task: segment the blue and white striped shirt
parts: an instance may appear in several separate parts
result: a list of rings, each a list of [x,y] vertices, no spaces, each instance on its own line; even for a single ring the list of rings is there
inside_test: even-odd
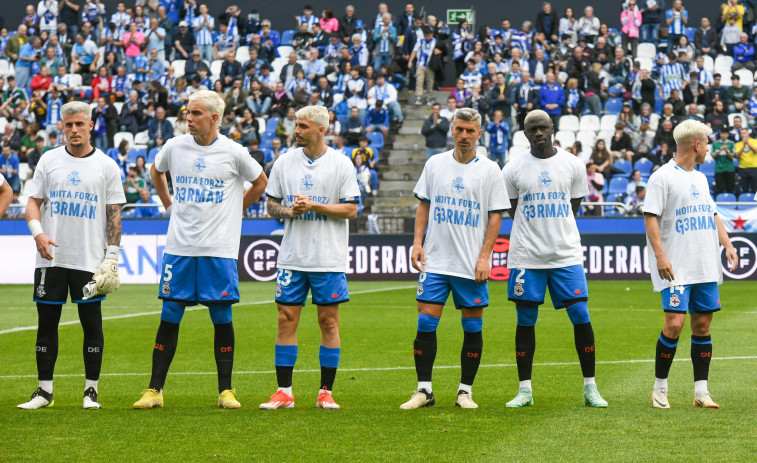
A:
[[[668,31],[670,34],[681,35],[685,34],[686,25],[683,21],[684,17],[688,22],[688,12],[685,8],[677,17],[673,9],[666,10],[666,23],[669,18],[674,18],[672,22],[668,26]]]
[[[121,13],[116,11],[111,17],[110,22],[113,22],[117,28],[123,28],[130,24],[131,20],[130,16],[125,12]]]
[[[672,89],[682,89],[684,80],[686,80],[686,76],[684,68],[680,63],[676,62],[663,65],[660,69],[659,74],[659,82],[662,88],[663,96],[664,100],[668,98]]]
[[[415,51],[417,60],[416,62],[416,66],[423,67],[427,66],[435,48],[437,42],[435,38],[432,38],[430,41],[426,41],[424,37],[417,41],[413,51]]]
[[[202,25],[203,26],[200,30],[195,30],[195,41],[198,46],[203,45],[213,45],[213,40],[212,34],[211,32],[214,26],[214,19],[211,15],[207,15],[207,21],[205,21],[205,17],[201,15],[194,18],[192,24],[194,28]]]

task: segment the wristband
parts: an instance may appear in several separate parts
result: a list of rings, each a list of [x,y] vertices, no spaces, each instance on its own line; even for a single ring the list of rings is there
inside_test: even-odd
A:
[[[34,239],[40,234],[44,233],[42,226],[40,221],[36,219],[31,219],[27,224],[30,231]]]
[[[119,254],[120,250],[120,247],[116,245],[108,245],[107,249],[106,250],[105,259],[112,259],[117,261],[118,259]]]

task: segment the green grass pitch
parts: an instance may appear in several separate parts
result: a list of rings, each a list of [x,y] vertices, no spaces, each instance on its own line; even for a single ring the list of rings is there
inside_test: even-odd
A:
[[[152,346],[158,323],[160,306],[156,286],[124,286],[103,304],[105,347],[100,397],[105,409],[90,412],[81,409],[83,387],[82,336],[74,304],[65,305],[60,331],[60,352],[56,370],[54,407],[33,412],[15,409],[37,388],[34,348],[35,329],[12,330],[37,325],[30,286],[2,286],[0,317],[0,461],[309,461],[316,462],[517,461],[542,462],[565,461],[753,461],[757,459],[755,382],[757,374],[757,283],[728,282],[720,288],[724,310],[715,315],[713,326],[714,357],[710,375],[710,389],[721,410],[701,410],[692,406],[693,382],[686,325],[670,377],[671,410],[653,410],[650,401],[655,343],[662,324],[660,301],[648,282],[590,282],[590,311],[596,335],[598,387],[611,407],[591,410],[583,406],[582,380],[573,343],[572,327],[564,311],[541,310],[537,327],[537,346],[533,379],[535,407],[509,410],[504,405],[517,391],[517,374],[514,364],[515,310],[506,299],[506,283],[490,283],[491,305],[485,312],[483,358],[473,391],[479,410],[462,410],[454,407],[462,332],[458,313],[448,306],[439,328],[439,346],[434,377],[435,407],[412,411],[398,410],[416,385],[412,354],[416,323],[414,285],[407,282],[359,283],[350,283],[352,298],[341,310],[342,358],[333,396],[343,409],[329,412],[317,408],[319,330],[312,306],[305,309],[299,331],[300,354],[294,378],[296,409],[269,412],[257,409],[276,389],[272,355],[277,320],[272,283],[248,283],[241,286],[242,302],[234,308],[236,347],[234,384],[242,410],[218,410],[211,320],[204,309],[185,313],[178,348],[165,388],[165,409],[138,411],[130,409],[149,380]]]

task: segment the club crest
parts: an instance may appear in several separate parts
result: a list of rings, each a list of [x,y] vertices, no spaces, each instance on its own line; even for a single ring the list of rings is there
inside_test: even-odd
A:
[[[521,283],[517,283],[514,288],[513,291],[515,295],[519,297],[523,295],[524,293],[523,287]]]
[[[41,284],[37,286],[36,293],[37,297],[41,298],[45,296],[46,294],[46,292],[43,284]]]
[[[700,194],[698,190],[694,184],[691,184],[690,188],[690,192],[692,199],[697,200]]]
[[[678,295],[674,293],[674,294],[671,295],[670,300],[670,306],[676,308],[674,307],[678,307],[680,304],[680,299]]]
[[[424,283],[419,283],[418,286],[417,291],[417,295],[420,296],[424,293],[423,284]]]
[[[282,291],[281,286],[282,285],[278,284],[277,283],[275,293],[276,297],[280,297],[282,295]]]
[[[451,192],[454,194],[461,194],[464,192],[465,188],[464,184],[463,179],[462,177],[457,177],[453,179],[452,183]]]
[[[68,175],[67,180],[67,186],[71,186],[76,187],[82,182],[78,171],[73,171]]]
[[[549,187],[552,183],[552,179],[551,179],[548,171],[542,171],[537,180],[540,187],[545,188]]]
[[[169,283],[165,281],[162,287],[162,294],[164,295],[168,295],[171,293],[171,289]]]
[[[312,189],[314,185],[311,174],[307,174],[301,179],[300,183],[300,187],[301,191],[308,191]]]
[[[199,173],[203,172],[206,168],[204,157],[200,156],[195,159],[192,165],[192,172]]]

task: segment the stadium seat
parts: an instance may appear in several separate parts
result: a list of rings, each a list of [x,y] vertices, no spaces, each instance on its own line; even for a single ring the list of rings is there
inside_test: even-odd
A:
[[[10,73],[10,62],[7,60],[0,60],[0,76],[4,76]]]
[[[657,51],[656,45],[652,43],[640,43],[637,48],[637,58],[648,58],[653,60],[656,55]]]
[[[576,137],[576,141],[581,142],[582,146],[587,148],[589,147],[593,147],[596,140],[596,133],[591,130],[582,130],[577,133]]]
[[[117,147],[113,148],[108,149],[106,154],[110,157],[115,160],[117,160],[118,152],[119,152]]]
[[[600,130],[610,130],[615,131],[615,125],[617,121],[617,115],[613,114],[609,114],[607,115],[603,115],[601,119],[600,126]]]
[[[717,203],[726,202],[737,202],[737,199],[735,195],[731,193],[721,193],[717,195],[716,200]]]
[[[114,135],[114,147],[117,148],[122,140],[126,140],[129,144],[130,148],[134,143],[134,136],[132,133],[128,132],[119,132]]]
[[[644,69],[648,71],[651,71],[654,63],[653,59],[648,57],[638,57],[637,59],[638,63],[639,61],[640,69]],[[644,44],[639,44],[642,45]]]
[[[236,49],[235,54],[235,60],[243,64],[250,60],[249,53],[249,47],[247,46],[240,46]]]
[[[223,60],[214,60],[210,65],[210,72],[212,76],[220,76],[221,70],[222,70]]]
[[[278,57],[288,59],[288,57],[294,50],[294,48],[288,45],[282,45],[276,48]]]
[[[123,106],[124,102],[114,102],[113,105],[117,112],[120,114]]]
[[[618,194],[625,193],[629,182],[627,177],[614,177],[610,179],[609,188],[609,194]]]
[[[614,174],[614,176],[627,178],[631,175],[633,168],[632,164],[628,161],[620,159],[614,162],[613,167],[623,171],[623,173]]]
[[[622,84],[615,84],[608,89],[609,96],[614,98],[621,97],[623,93],[624,89]]]
[[[733,58],[729,56],[720,54],[722,55],[717,56],[714,62],[714,72],[721,73],[728,70],[729,74],[733,64]],[[721,79],[721,84],[726,81],[723,79]],[[730,81],[727,82],[730,83]]]
[[[619,216],[623,216],[622,212],[617,209],[617,206],[613,205],[604,205],[603,208],[603,215],[608,217]],[[604,202],[622,202],[622,196],[625,191],[622,193],[610,193],[604,198]]]
[[[755,199],[755,194],[753,193],[743,193],[738,196],[738,202],[741,203],[746,203],[751,206],[754,207],[757,203],[757,199]]]
[[[617,115],[621,112],[623,105],[623,98],[610,98],[606,101],[604,109],[604,113],[611,115]]]
[[[584,115],[580,118],[580,122],[579,129],[582,131],[586,130],[590,130],[596,132],[600,129],[600,120],[598,116],[592,115]]]
[[[5,126],[6,126],[8,122],[6,118],[4,117],[0,117],[0,132],[2,132],[5,130]]]
[[[149,152],[146,160],[146,164],[152,164],[154,161],[157,154],[160,150],[162,148],[154,147],[156,148],[152,148]]]
[[[579,118],[574,115],[565,115],[560,117],[559,121],[559,125],[560,131],[567,131],[578,132],[580,125]]]
[[[280,44],[280,34],[279,32],[275,30],[271,30],[270,33],[270,38],[275,48],[276,47]]]
[[[513,136],[513,145],[516,146],[530,147],[530,145],[525,135],[524,131],[520,130],[516,132],[515,132]]]
[[[639,170],[643,177],[648,178],[651,173],[652,169],[654,165],[651,161],[645,158],[642,158],[635,162],[633,166],[633,170]]]
[[[147,154],[145,149],[139,148],[133,148],[129,150],[128,157],[128,164],[132,164],[136,163],[137,158],[140,156],[144,157],[145,159],[147,158]]]
[[[376,152],[374,156],[378,156],[378,151],[383,150],[384,146],[384,139],[383,134],[379,131],[374,131],[366,134],[366,135],[370,142],[370,147]]]
[[[731,80],[732,74],[730,70],[723,70],[719,71],[715,70],[721,74],[721,85],[726,88],[731,86]]]
[[[173,116],[169,117],[166,117],[166,121],[167,119],[174,129],[176,124],[177,118],[178,117]]]
[[[711,160],[708,161],[698,166],[698,170],[706,176],[713,176],[714,178],[715,168],[715,161]]]
[[[693,44],[696,31],[696,27],[686,27],[685,32],[685,34],[688,40]]]
[[[601,130],[598,132],[595,140],[599,140],[600,139],[604,140],[606,144],[608,149],[609,149],[610,146],[615,133],[614,127],[612,130]]]
[[[149,132],[146,130],[136,134],[134,138],[134,143],[132,148],[139,148],[146,149],[149,141],[150,140],[149,136]]]
[[[185,65],[186,61],[181,59],[178,59],[171,62],[171,66],[173,66],[174,70],[174,76],[178,78],[179,77],[181,77],[185,75]]]
[[[267,131],[262,134],[260,139],[261,145],[265,143],[267,144],[271,143],[274,138],[276,138],[276,134],[275,131]]]
[[[704,68],[710,72],[714,72],[714,59],[710,56],[705,54],[704,56],[703,54],[704,62]]]
[[[266,123],[265,127],[265,131],[268,132],[275,132],[277,126],[280,119],[279,117],[269,117]]]
[[[293,38],[297,31],[295,30],[285,30],[281,35],[281,39],[279,43],[279,45],[292,45]]]
[[[72,73],[70,76],[71,85],[75,88],[81,87],[83,83],[82,77],[80,74]]]
[[[561,146],[565,148],[572,146],[575,142],[576,137],[574,132],[570,130],[559,130],[555,135],[555,140],[560,142]]]
[[[753,72],[746,69],[741,69],[733,73],[739,76],[741,85],[747,87],[752,88],[754,81],[754,76]]]

